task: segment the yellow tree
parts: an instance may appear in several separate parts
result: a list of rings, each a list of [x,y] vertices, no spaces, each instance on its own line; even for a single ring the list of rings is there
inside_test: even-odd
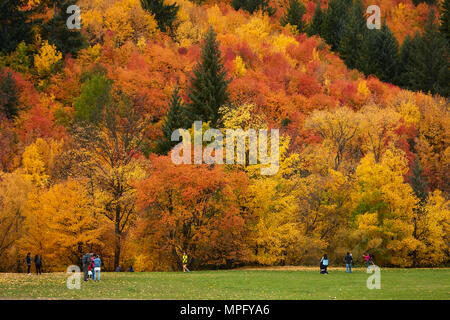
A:
[[[100,113],[98,124],[80,123],[75,132],[76,144],[73,148],[78,148],[82,155],[76,154],[84,160],[78,165],[83,173],[90,181],[91,196],[98,198],[102,205],[102,212],[113,226],[114,230],[114,268],[119,265],[123,235],[135,218],[135,189],[132,182],[146,177],[140,158],[142,158],[141,149],[149,123],[149,117],[144,112],[144,106],[142,101],[134,100],[117,93],[111,103],[105,106]]]
[[[356,171],[356,176],[357,187],[353,195],[354,207],[353,213],[356,230],[353,236],[360,248],[376,255],[378,263],[402,266],[406,266],[411,264],[410,254],[416,243],[413,237],[413,212],[417,202],[410,185],[404,182],[404,176],[408,170],[407,161],[403,152],[399,150],[387,149],[381,157],[380,161],[376,162],[374,154],[370,153],[363,158]]]
[[[20,253],[17,246],[17,240],[22,236],[22,225],[24,218],[24,208],[29,194],[32,189],[32,185],[30,181],[17,172],[0,175],[0,270],[5,271],[12,268],[15,263],[14,270],[20,273],[21,263]]]
[[[347,107],[342,107],[335,110],[329,111],[315,111],[307,122],[305,127],[311,129],[322,137],[324,143],[330,145],[332,150],[335,154],[334,159],[334,170],[338,170],[339,167],[344,158],[344,154],[350,146],[351,142],[357,135],[359,130],[360,118],[359,114],[356,113]]]
[[[27,178],[31,180],[35,184],[42,187],[47,185],[49,181],[55,158],[62,150],[62,142],[51,140],[47,141],[39,137],[34,143],[26,147],[22,157],[22,170]]]
[[[417,265],[428,266],[435,266],[441,263],[448,261],[449,257],[449,249],[448,244],[450,240],[450,202],[444,199],[441,192],[437,190],[428,196],[427,201],[422,210],[415,210],[416,225],[416,229],[414,233],[416,240],[417,238],[416,247],[414,253],[417,260]]]
[[[360,123],[363,146],[362,144],[363,151],[373,153],[376,162],[379,162],[382,154],[390,143],[395,143],[397,136],[394,132],[394,130],[399,127],[401,115],[391,108],[382,109],[374,105],[369,105],[362,108],[360,112],[361,114],[361,123]]]
[[[93,245],[100,245],[99,239],[101,234],[101,228],[103,216],[99,214],[98,209],[93,204],[83,185],[79,181],[69,180],[66,182],[55,185],[48,190],[35,191],[30,197],[25,210],[24,235],[20,242],[23,252],[32,252],[43,256],[45,270],[64,270],[69,264],[76,264],[80,265],[82,254],[91,249]]]

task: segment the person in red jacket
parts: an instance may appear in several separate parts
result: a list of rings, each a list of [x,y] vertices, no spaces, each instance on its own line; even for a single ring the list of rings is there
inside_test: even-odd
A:
[[[367,265],[367,268],[369,268],[370,262],[369,263],[370,259],[370,255],[368,252],[365,256],[364,254],[363,257],[366,261]]]

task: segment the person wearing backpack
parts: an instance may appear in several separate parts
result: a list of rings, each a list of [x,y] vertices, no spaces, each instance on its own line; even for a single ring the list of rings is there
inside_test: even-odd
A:
[[[84,274],[84,281],[88,281],[88,276],[89,266],[91,262],[91,253],[86,253],[82,258],[82,262]]]
[[[320,261],[320,273],[323,274],[328,274],[327,269],[329,261],[328,260],[327,254],[324,254]]]

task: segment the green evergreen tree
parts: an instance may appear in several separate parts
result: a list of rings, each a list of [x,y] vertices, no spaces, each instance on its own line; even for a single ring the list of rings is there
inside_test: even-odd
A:
[[[296,26],[298,31],[301,33],[305,31],[303,20],[303,16],[306,10],[305,6],[298,0],[290,0],[289,5],[285,14],[281,19],[280,23],[284,26],[288,24],[293,25],[291,26]]]
[[[306,27],[308,36],[311,36],[316,35],[321,36],[321,30],[324,17],[324,14],[321,8],[320,0],[318,1],[317,2],[316,7],[313,15],[311,23]]]
[[[410,177],[410,184],[414,192],[414,193],[420,201],[421,205],[425,204],[428,196],[427,187],[428,184],[427,179],[423,174],[423,169],[417,156],[414,161],[414,165],[412,167],[412,174]]]
[[[439,94],[446,97],[450,95],[450,77],[449,50],[447,41],[438,30],[437,26],[434,22],[434,13],[432,9],[426,25],[423,34],[414,38],[411,45],[412,47],[410,57],[405,67],[406,71],[403,76],[407,79],[407,87],[412,90],[420,90],[434,94]]]
[[[96,125],[102,118],[103,109],[111,102],[111,95],[110,91],[111,87],[111,80],[107,79],[104,75],[94,75],[84,83],[81,88],[81,94],[75,102],[74,104],[74,108],[76,112],[75,119],[78,121],[82,121],[89,122]]]
[[[186,127],[190,128],[194,121],[199,120],[206,122],[211,121],[212,128],[217,125],[219,121],[219,108],[224,105],[229,101],[228,94],[228,83],[226,71],[223,66],[223,62],[214,30],[210,27],[207,33],[201,54],[201,60],[193,70],[193,75],[190,79],[190,89],[188,96],[190,101],[186,106],[185,110],[186,120]]]
[[[66,24],[68,19],[73,13],[67,13],[67,7],[77,4],[77,0],[60,0],[55,2],[55,12],[53,18],[43,25],[42,36],[50,42],[48,43],[55,45],[58,50],[64,54],[70,53],[71,55],[75,56],[80,49],[87,47],[87,41],[79,29],[69,29]]]
[[[330,0],[322,25],[321,31],[321,35],[330,46],[333,51],[337,51],[339,47],[342,38],[343,38],[346,25],[349,19],[349,11],[352,4],[352,0]]]
[[[269,0],[232,0],[231,4],[235,10],[243,9],[244,10],[252,14],[257,11],[261,11],[265,12],[270,16],[272,16],[276,11],[276,9],[269,6]]]
[[[170,4],[168,5],[164,4],[164,0],[141,0],[142,8],[153,13],[158,24],[159,29],[164,32],[171,30],[173,22],[175,21],[179,7],[176,3]]]
[[[450,1],[448,0],[444,0],[442,4],[440,22],[440,27],[439,29],[442,35],[446,38],[449,45],[450,45]]]
[[[409,34],[405,38],[401,47],[399,55],[398,74],[395,84],[396,84],[402,87],[406,87],[408,83],[408,80],[406,76],[406,65],[408,62],[410,58],[412,47],[412,41],[413,41]],[[421,36],[417,33],[416,32],[416,37],[420,37]]]
[[[25,11],[20,9],[26,4],[26,0],[2,0],[0,3],[0,52],[7,53],[14,51],[19,43],[23,41],[28,42],[31,36],[31,25],[28,20],[32,12],[31,10]]]
[[[361,0],[356,0],[351,10],[350,15],[349,21],[345,28],[343,37],[340,44],[339,51],[341,57],[349,68],[355,68],[357,59],[361,53],[362,44],[367,31],[366,20],[365,15],[365,9]]]
[[[19,89],[15,80],[9,70],[2,70],[0,73],[0,113],[3,113],[8,119],[12,119],[18,116],[19,110]]]
[[[163,135],[157,142],[157,153],[166,155],[178,142],[175,141],[171,141],[171,136],[174,131],[180,128],[183,128],[185,123],[183,116],[183,105],[179,91],[178,87],[176,87],[169,102],[169,109],[163,123],[162,127],[162,131]]]
[[[391,83],[395,82],[397,75],[398,63],[399,59],[398,54],[399,49],[397,40],[389,29],[385,22],[383,24],[380,30],[375,29],[367,30],[361,49],[361,54],[357,60],[356,67],[366,75],[374,74],[382,81]]]

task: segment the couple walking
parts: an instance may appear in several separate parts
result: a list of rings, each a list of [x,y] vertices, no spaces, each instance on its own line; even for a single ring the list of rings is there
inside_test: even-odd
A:
[[[92,275],[92,268],[93,270],[93,277],[94,281],[100,281],[101,260],[99,256],[100,255],[95,255],[92,253],[87,253],[82,257],[82,261],[84,273],[84,281],[88,281],[90,277],[90,271]]]
[[[41,273],[42,261],[40,256],[36,254],[34,258],[34,261],[36,270],[36,274],[40,275]],[[32,262],[31,253],[29,252],[26,257],[25,259],[27,266],[27,274],[30,275],[31,273],[31,268]]]

